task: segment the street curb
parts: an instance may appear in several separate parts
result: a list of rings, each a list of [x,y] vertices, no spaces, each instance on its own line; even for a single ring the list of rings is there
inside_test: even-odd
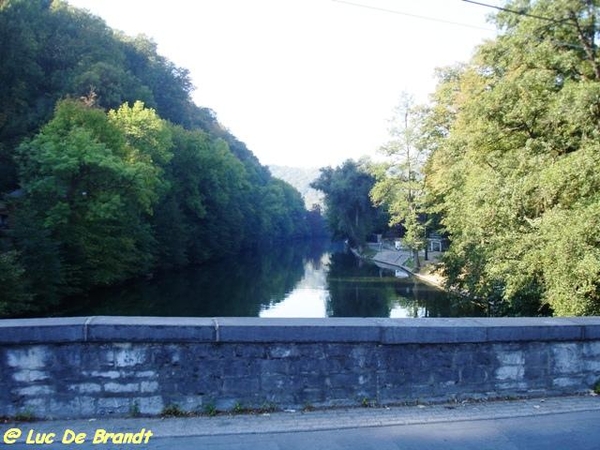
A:
[[[151,430],[154,438],[215,436],[316,431],[425,424],[491,420],[591,411],[598,411],[600,419],[600,397],[585,395],[587,396],[555,397],[543,399],[530,399],[503,401],[450,403],[444,404],[386,407],[318,410],[309,412],[293,411],[259,414],[229,415],[210,417],[205,416],[185,418],[133,418],[129,419],[101,418],[88,420],[54,421],[0,425],[0,434],[13,427],[32,428],[39,432],[55,432],[70,429],[91,434],[100,428],[115,432],[137,432],[142,429]]]

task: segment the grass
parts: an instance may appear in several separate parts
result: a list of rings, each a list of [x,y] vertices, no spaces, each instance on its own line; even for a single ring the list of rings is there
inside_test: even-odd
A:
[[[33,422],[37,420],[37,419],[34,413],[30,409],[26,409],[28,410],[21,411],[17,413],[14,417],[14,420],[18,422]]]
[[[190,414],[182,410],[179,406],[175,404],[172,404],[166,407],[165,407],[161,413],[161,416],[167,418],[183,417],[187,417],[191,415]]]

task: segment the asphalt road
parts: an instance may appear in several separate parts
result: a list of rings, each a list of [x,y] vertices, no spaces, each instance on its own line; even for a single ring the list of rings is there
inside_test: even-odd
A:
[[[364,449],[386,450],[391,449],[498,450],[564,450],[600,450],[600,397],[585,396],[482,403],[473,403],[385,408],[360,408],[345,410],[318,411],[306,413],[295,411],[269,414],[188,418],[184,419],[101,419],[81,421],[53,421],[30,423],[0,425],[0,443],[2,448],[19,449],[41,448],[46,449],[142,449],[170,450],[207,449],[313,450]],[[116,433],[113,437],[118,441],[128,432],[147,443],[133,444],[94,444],[93,439],[99,430]],[[26,444],[28,434],[32,440],[54,440],[52,444],[42,445]],[[78,434],[83,442],[77,445],[60,443],[62,438],[74,440]],[[11,430],[20,436],[13,435],[14,444],[9,444]]]
[[[567,413],[523,418],[495,419],[455,422],[373,427],[363,427],[352,429],[255,434],[169,438],[158,438],[152,445],[153,449],[168,449],[175,448],[179,450],[198,449],[240,450],[244,449],[283,450],[307,449],[316,450],[393,450],[418,450],[433,449],[456,450],[543,450],[559,450],[563,449],[594,450],[600,449],[600,412],[591,412]]]

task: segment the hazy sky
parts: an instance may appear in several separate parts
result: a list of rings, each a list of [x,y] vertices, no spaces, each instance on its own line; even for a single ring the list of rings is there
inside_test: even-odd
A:
[[[196,89],[193,95],[196,104],[214,109],[220,122],[253,151],[263,164],[319,167],[339,164],[346,159],[374,154],[387,138],[388,120],[403,90],[424,102],[435,87],[434,68],[469,60],[476,45],[495,36],[494,27],[484,19],[493,10],[458,0],[352,0],[348,2],[327,0],[68,0],[72,5],[84,8],[101,17],[112,27],[131,35],[145,34],[157,42],[159,52],[178,65],[189,69]],[[488,4],[501,4],[501,0],[487,0]]]

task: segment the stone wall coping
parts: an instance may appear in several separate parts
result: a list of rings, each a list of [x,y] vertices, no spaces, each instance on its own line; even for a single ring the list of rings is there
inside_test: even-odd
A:
[[[430,318],[408,319],[374,318],[324,318],[320,319],[224,318],[132,317],[124,316],[96,316],[92,317],[11,319],[0,320],[0,344],[41,344],[87,342],[91,343],[134,342],[160,343],[165,342],[224,343],[306,343],[310,342],[339,343],[423,344],[540,341],[576,341],[600,339],[600,317],[538,318]]]

